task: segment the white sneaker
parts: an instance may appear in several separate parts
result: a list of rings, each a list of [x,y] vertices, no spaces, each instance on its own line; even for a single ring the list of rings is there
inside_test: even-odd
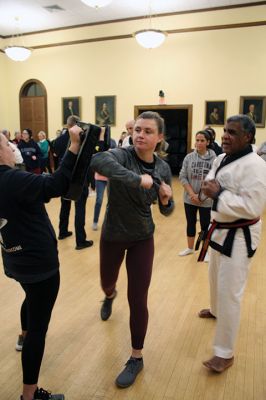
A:
[[[186,256],[190,254],[193,254],[194,252],[194,250],[189,248],[186,248],[186,249],[180,252],[179,255],[180,256]]]
[[[98,226],[97,223],[94,222],[92,226],[92,230],[97,231],[98,230]]]

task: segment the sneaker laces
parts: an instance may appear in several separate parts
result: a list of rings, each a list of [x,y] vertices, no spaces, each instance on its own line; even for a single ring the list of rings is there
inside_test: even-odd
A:
[[[135,372],[135,367],[136,369],[137,363],[141,360],[139,360],[135,358],[132,357],[126,362],[125,367],[126,365],[126,369],[129,373],[134,374]]]
[[[49,400],[53,397],[51,397],[51,392],[48,391],[43,389],[44,388],[37,388],[34,394],[34,400]],[[36,396],[38,397],[35,397]]]

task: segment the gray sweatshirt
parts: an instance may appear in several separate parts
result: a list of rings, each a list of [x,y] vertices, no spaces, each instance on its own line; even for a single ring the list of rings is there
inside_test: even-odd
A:
[[[208,149],[207,153],[202,157],[196,150],[186,156],[183,162],[182,168],[179,175],[180,180],[183,185],[187,184],[191,185],[195,194],[199,193],[202,181],[203,181],[209,172],[211,168],[213,162],[216,157],[215,151]],[[194,205],[190,198],[189,194],[184,189],[184,201],[185,203]],[[208,199],[201,203],[201,207],[212,207],[212,199]]]
[[[91,167],[100,174],[109,178],[108,185],[108,201],[102,231],[102,237],[108,241],[131,241],[144,240],[150,238],[153,234],[155,228],[151,213],[151,204],[158,198],[157,189],[154,185],[149,191],[140,186],[141,179],[140,175],[147,173],[160,180],[170,185],[171,183],[171,172],[167,163],[154,155],[154,162],[150,165],[146,163],[142,164],[136,155],[133,145],[129,147],[113,149],[109,151],[97,153],[93,157],[91,163]],[[173,200],[170,200],[167,206],[163,206],[158,200],[160,212],[164,215],[168,215],[173,211],[174,205]]]

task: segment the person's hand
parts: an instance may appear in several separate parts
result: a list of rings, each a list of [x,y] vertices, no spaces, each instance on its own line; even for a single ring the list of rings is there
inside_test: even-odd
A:
[[[74,154],[78,154],[80,147],[80,133],[84,131],[78,126],[76,125],[69,129],[70,140],[71,142],[69,149],[69,151],[73,152]]]
[[[141,181],[140,186],[146,189],[150,189],[152,187],[153,183],[153,178],[148,174],[145,174],[141,175]]]
[[[192,204],[199,205],[201,204],[201,200],[200,202],[198,194],[193,193],[193,194],[190,195],[190,200],[194,203]]]
[[[217,194],[221,189],[221,187],[219,183],[216,179],[211,179],[213,180],[206,180],[202,182],[202,184],[201,188],[203,193],[208,197],[213,199],[216,198]]]
[[[34,155],[30,158],[32,158],[32,160],[36,160],[38,158]]]
[[[160,201],[162,205],[168,205],[169,200],[172,198],[172,191],[171,186],[165,183],[166,182],[161,182],[158,194],[159,196]]]

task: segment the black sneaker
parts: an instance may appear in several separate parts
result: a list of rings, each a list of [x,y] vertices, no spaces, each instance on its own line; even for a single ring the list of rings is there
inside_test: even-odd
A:
[[[138,374],[143,368],[144,364],[143,362],[143,358],[137,359],[139,358],[135,358],[131,357],[130,358],[125,365],[127,365],[126,366],[123,371],[119,374],[116,380],[116,385],[121,388],[126,388],[132,385],[134,382]]]
[[[81,250],[85,248],[91,247],[93,245],[93,241],[91,240],[86,240],[86,241],[80,244],[77,244],[75,248],[77,250]]]
[[[58,240],[62,240],[70,236],[72,236],[73,233],[70,231],[68,231],[64,233],[60,233],[58,237]]]
[[[34,396],[33,400],[64,400],[65,398],[63,394],[53,394],[41,388],[37,388],[34,394]],[[23,396],[22,395],[20,399],[23,400]]]
[[[23,335],[19,335],[18,338],[15,348],[17,351],[22,351],[23,346],[24,342],[24,338]]]
[[[108,320],[112,313],[112,305],[113,301],[117,295],[117,291],[115,289],[114,294],[115,295],[111,298],[109,298],[105,297],[105,298],[102,305],[100,315],[101,313],[101,319],[104,321]]]

